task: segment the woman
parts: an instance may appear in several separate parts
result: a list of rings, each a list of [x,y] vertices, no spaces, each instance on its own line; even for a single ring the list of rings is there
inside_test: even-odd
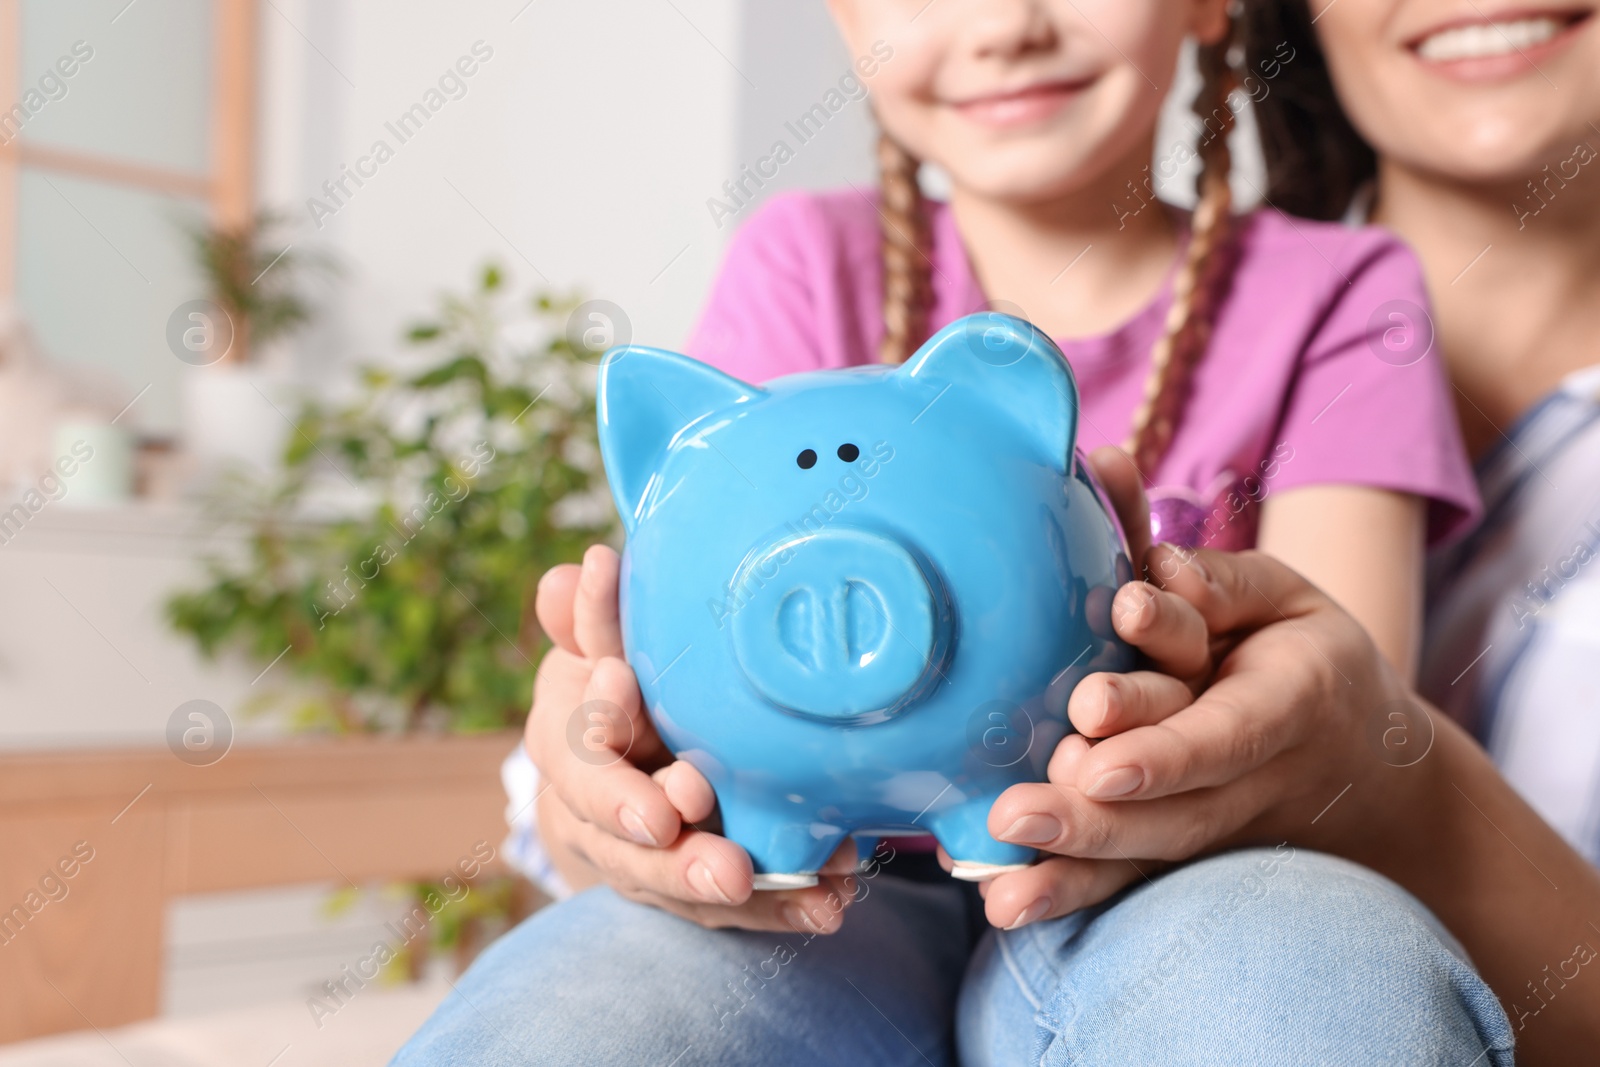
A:
[[[1463,435],[1476,460],[1487,516],[1474,534],[1434,558],[1420,688],[1452,717],[1426,717],[1373,668],[1371,650],[1320,645],[1313,627],[1297,619],[1301,649],[1286,632],[1283,711],[1227,676],[1167,725],[1206,709],[1256,723],[1224,734],[1258,755],[1202,758],[1163,753],[1158,735],[1136,741],[1137,729],[1098,745],[1073,768],[1079,785],[1126,765],[1160,781],[1143,798],[1180,791],[1163,780],[1180,765],[1185,784],[1210,787],[1190,807],[1146,818],[1095,816],[1095,831],[1123,844],[1143,831],[1146,855],[1187,854],[1273,833],[1363,862],[1412,890],[1459,936],[1508,1011],[1521,1063],[1581,1063],[1600,1040],[1600,985],[1581,983],[1600,942],[1600,700],[1600,567],[1589,567],[1600,547],[1600,384],[1594,340],[1600,333],[1600,174],[1588,165],[1600,156],[1600,31],[1592,2],[1533,8],[1433,0],[1261,0],[1246,4],[1244,62],[1260,84],[1252,90],[1268,166],[1267,201],[1284,212],[1318,219],[1371,218],[1407,239],[1423,263],[1435,309],[1431,321],[1419,307],[1373,308],[1396,330],[1394,350],[1373,354],[1399,365],[1439,351],[1454,380]],[[1264,559],[1202,555],[1210,580],[1169,564],[1175,589],[1199,606],[1213,633],[1238,633],[1245,604],[1257,614],[1244,628],[1286,616],[1247,638],[1232,654],[1238,669],[1312,592]],[[1298,773],[1325,789],[1330,808],[1301,813]],[[1387,773],[1363,779],[1356,724]],[[1075,856],[1097,854],[1067,837],[1057,849]],[[1425,759],[1404,752],[1432,740]],[[1497,769],[1463,726],[1488,745]]]
[[[1265,83],[1254,96],[1270,175],[1265,198],[1283,212],[1323,219],[1366,216],[1405,237],[1424,265],[1436,311],[1431,322],[1421,308],[1374,308],[1398,330],[1396,350],[1373,354],[1401,364],[1437,348],[1450,367],[1464,436],[1476,459],[1487,515],[1476,533],[1434,559],[1421,680],[1422,691],[1487,744],[1498,771],[1454,721],[1433,717],[1434,737],[1410,707],[1376,693],[1360,698],[1371,655],[1328,652],[1322,696],[1311,678],[1290,682],[1300,706],[1252,744],[1284,751],[1268,760],[1185,768],[1189,783],[1220,784],[1189,841],[1227,839],[1236,805],[1269,813],[1255,825],[1366,863],[1410,888],[1460,937],[1513,1020],[1519,1063],[1578,1063],[1600,1035],[1600,987],[1577,983],[1600,947],[1600,879],[1591,865],[1600,855],[1600,691],[1593,666],[1600,651],[1600,567],[1589,567],[1600,543],[1600,387],[1593,344],[1600,329],[1600,180],[1588,167],[1600,154],[1600,33],[1593,3],[1513,10],[1448,0],[1266,0],[1246,5],[1245,62]],[[1210,558],[1211,580],[1197,600],[1215,633],[1233,631],[1240,603],[1254,603],[1263,621],[1281,604],[1264,560]],[[1323,782],[1333,807],[1316,815],[1317,833],[1297,832],[1293,814],[1274,810],[1291,792],[1297,737],[1318,737],[1322,757],[1298,768]],[[1363,783],[1349,760],[1355,739],[1313,724],[1365,722],[1390,772]],[[1160,749],[1114,752],[1105,741],[1075,770],[1083,783],[1122,765],[1161,767]],[[1274,718],[1240,687],[1232,704],[1218,704],[1226,679],[1169,724],[1206,706]],[[1391,742],[1431,738],[1428,759],[1413,759]],[[1125,843],[1138,823],[1114,818],[1099,828]],[[1315,657],[1285,649],[1285,656],[1315,672]],[[1181,835],[1186,821],[1174,810],[1164,835]],[[1367,787],[1379,803],[1360,813],[1359,791]],[[1236,661],[1271,629],[1256,632],[1234,653]],[[1178,570],[1177,589],[1193,589],[1191,574]],[[1336,798],[1343,764],[1352,786]]]
[[[1477,533],[1435,559],[1420,689],[1483,741],[1514,786],[1593,863],[1600,862],[1600,689],[1592,666],[1600,649],[1600,569],[1587,566],[1600,552],[1600,170],[1590,166],[1600,155],[1600,32],[1590,3],[1498,17],[1444,3],[1394,5],[1386,0],[1342,0],[1315,21],[1300,0],[1260,6],[1249,20],[1252,53],[1264,59],[1284,40],[1299,54],[1258,107],[1270,171],[1268,198],[1282,210],[1316,219],[1364,213],[1406,238],[1423,262],[1434,304],[1437,340],[1455,384],[1461,429],[1475,460],[1488,512]]]

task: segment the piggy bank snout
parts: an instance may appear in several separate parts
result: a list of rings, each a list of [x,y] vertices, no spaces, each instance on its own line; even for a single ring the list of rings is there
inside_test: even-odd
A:
[[[845,723],[881,722],[910,705],[930,687],[948,654],[953,629],[948,597],[936,573],[910,548],[889,537],[863,529],[835,527],[812,533],[783,536],[746,557],[732,583],[740,606],[733,618],[732,639],[737,664],[756,691],[772,704],[796,714]]]

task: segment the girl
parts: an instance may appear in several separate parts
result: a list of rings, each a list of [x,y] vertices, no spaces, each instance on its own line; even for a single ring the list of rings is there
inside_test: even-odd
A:
[[[872,86],[883,130],[881,191],[777,198],[742,228],[689,350],[744,379],[908,356],[934,328],[1000,300],[1057,336],[1081,383],[1084,446],[1126,441],[1142,478],[1154,486],[1161,537],[1195,544],[1260,545],[1310,575],[1361,620],[1402,670],[1412,661],[1422,546],[1469,520],[1475,504],[1436,360],[1384,358],[1385,308],[1426,302],[1414,262],[1391,237],[1231,211],[1226,136],[1238,98],[1225,1],[837,0],[832,9],[854,53],[889,45]],[[950,881],[917,879],[913,856],[848,877],[850,854],[815,890],[751,894],[747,856],[697,827],[715,805],[703,778],[662,751],[639,712],[637,686],[620,656],[613,553],[591,549],[580,575],[556,570],[540,585],[540,618],[559,646],[542,664],[527,746],[551,786],[540,793],[539,824],[557,870],[573,888],[610,883],[541,913],[485,956],[398,1062],[950,1062],[1065,1062],[1366,1061],[1406,1048],[1408,1059],[1508,1062],[1504,1019],[1449,937],[1414,899],[1359,867],[1291,848],[1235,853],[1182,868],[1102,905],[1041,923],[1054,901],[987,900],[987,919],[1010,932],[984,934],[973,896]],[[1202,43],[1198,208],[1188,219],[1152,201],[1150,170],[1180,153],[1154,145],[1156,117],[1185,35]],[[1072,721],[1089,737],[1123,728],[1171,696],[1173,679],[1149,671],[1079,686]],[[565,748],[566,720],[580,701],[608,699],[628,712],[636,735],[627,757],[597,768]],[[1194,638],[1157,625],[1179,608],[1149,591],[1118,629],[1177,674],[1195,671]],[[939,163],[952,181],[949,205],[926,203],[917,186],[918,159]],[[1012,841],[1050,845],[1061,825],[1020,819],[990,829]],[[1140,789],[1124,774],[1089,783],[1082,796],[1101,801]],[[1091,882],[1125,878],[1127,863],[1109,858],[1073,868]],[[703,930],[720,925],[783,932],[782,936]],[[1401,995],[1420,1001],[1404,1014],[1385,1009]]]

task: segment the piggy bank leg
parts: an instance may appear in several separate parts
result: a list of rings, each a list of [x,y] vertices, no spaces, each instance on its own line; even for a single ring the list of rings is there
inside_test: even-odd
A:
[[[754,871],[754,889],[773,890],[804,888],[817,884],[817,872],[848,835],[844,828],[829,826],[792,811],[774,811],[765,806],[737,800],[725,800],[721,803],[724,835],[750,853]]]
[[[983,881],[1009,871],[1022,869],[1030,865],[1037,853],[1034,848],[1000,842],[989,834],[987,826],[988,813],[999,793],[970,799],[958,805],[927,816],[928,825],[940,844],[953,860],[952,876],[962,880]]]

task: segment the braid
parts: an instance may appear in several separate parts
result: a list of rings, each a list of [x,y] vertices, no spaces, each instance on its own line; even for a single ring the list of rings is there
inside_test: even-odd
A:
[[[1197,205],[1192,216],[1190,239],[1174,283],[1172,303],[1167,314],[1162,335],[1153,348],[1143,399],[1135,413],[1125,447],[1148,482],[1166,453],[1181,418],[1193,370],[1202,357],[1209,340],[1217,296],[1225,281],[1228,256],[1224,254],[1231,227],[1232,201],[1229,183],[1231,156],[1227,140],[1235,118],[1227,98],[1237,85],[1237,76],[1229,63],[1232,29],[1220,42],[1198,48],[1197,58],[1203,82],[1191,107],[1202,122],[1199,150],[1203,168],[1197,180]]]
[[[925,200],[917,180],[921,162],[885,132],[880,134],[877,150],[880,178],[883,283],[883,316],[886,330],[879,349],[880,362],[902,364],[926,338],[932,299],[931,269],[928,257],[932,244]]]

